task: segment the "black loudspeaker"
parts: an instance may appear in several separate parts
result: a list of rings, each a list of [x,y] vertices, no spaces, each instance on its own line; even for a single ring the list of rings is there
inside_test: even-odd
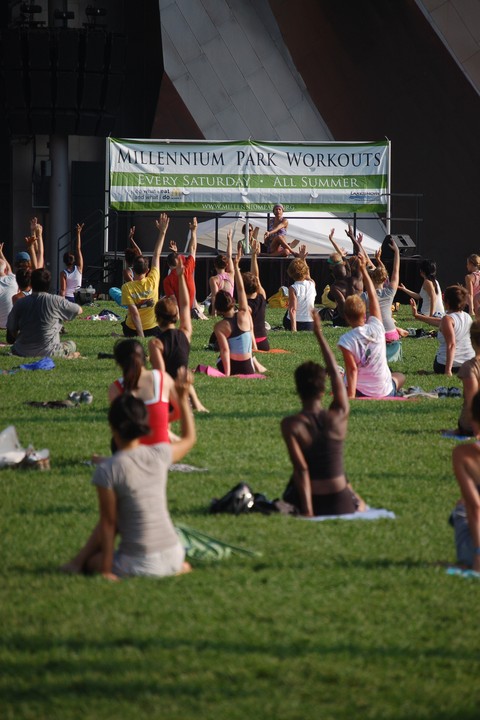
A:
[[[71,71],[65,72],[61,71],[57,73],[56,80],[55,107],[64,109],[69,108],[76,108],[78,104],[78,99],[77,76],[75,72]]]
[[[70,30],[67,32],[59,32],[56,37],[57,51],[57,66],[59,71],[66,72],[77,72],[79,64],[80,54],[80,33],[75,30]]]
[[[54,80],[50,70],[33,70],[29,72],[30,86],[30,105],[32,109],[40,108],[45,109],[53,108],[54,102],[54,88],[53,84]]]
[[[23,59],[23,49],[24,45],[20,31],[16,30],[2,33],[1,43],[2,49],[2,67],[6,69],[22,69],[24,64]]]
[[[98,73],[85,73],[83,80],[83,86],[81,94],[80,107],[81,110],[100,110],[102,103],[103,86],[104,78],[102,74]]]
[[[4,73],[5,104],[8,108],[17,109],[26,108],[27,104],[27,92],[24,80],[24,75],[22,70],[12,70]]]
[[[52,67],[52,61],[53,45],[51,42],[51,37],[48,30],[40,30],[38,29],[29,34],[28,43],[28,50],[29,64],[30,68],[35,68],[35,70],[47,70],[51,73]]]
[[[59,28],[24,28],[3,30],[0,34],[0,118],[8,128],[9,132],[16,135],[57,133],[105,136],[112,132],[117,116],[126,69],[126,40],[124,36],[100,30],[74,30]]]
[[[105,53],[107,34],[104,32],[89,31],[85,37],[85,70],[88,74],[90,72],[97,73],[102,73],[105,65]]]

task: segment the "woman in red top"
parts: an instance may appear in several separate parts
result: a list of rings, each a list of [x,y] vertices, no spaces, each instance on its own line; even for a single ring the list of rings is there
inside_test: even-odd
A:
[[[168,426],[169,418],[170,403],[177,405],[174,387],[174,382],[170,375],[163,370],[149,370],[145,367],[146,359],[143,347],[139,341],[132,339],[127,339],[117,343],[114,349],[114,355],[115,359],[122,370],[123,376],[110,385],[108,395],[110,403],[124,392],[128,392],[144,401],[148,411],[151,432],[141,438],[141,443],[150,445],[170,441]]]

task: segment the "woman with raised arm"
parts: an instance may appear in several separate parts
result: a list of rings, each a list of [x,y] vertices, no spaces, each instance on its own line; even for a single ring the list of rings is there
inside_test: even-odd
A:
[[[400,283],[398,287],[410,297],[417,302],[422,301],[419,314],[429,317],[442,317],[445,312],[442,296],[441,288],[436,277],[436,263],[426,259],[420,263],[419,269],[423,282],[420,291],[417,293],[406,288],[404,284]]]
[[[175,271],[178,282],[176,286],[179,300],[178,305],[174,295],[160,299],[155,306],[155,314],[158,324],[158,331],[155,338],[149,340],[149,353],[152,366],[160,370],[165,369],[170,376],[175,379],[181,367],[188,367],[192,329],[190,295],[185,276],[185,268],[182,256],[176,255]],[[193,409],[204,412],[208,412],[199,399],[192,383],[190,389],[190,397]],[[176,327],[176,322],[180,320],[180,327]]]
[[[293,475],[283,495],[283,499],[296,507],[302,515],[309,517],[320,515],[340,515],[365,510],[365,503],[353,490],[346,477],[344,468],[343,445],[347,431],[349,408],[347,393],[333,353],[323,335],[321,323],[318,313],[312,311],[313,328],[326,368],[310,360],[297,367],[295,374],[296,388],[302,404],[301,412],[282,419],[281,430],[293,467]],[[326,375],[330,377],[333,398],[327,410],[322,407]]]
[[[188,400],[191,377],[185,370],[177,377],[176,388],[181,416],[181,437],[176,442],[148,446],[142,445],[142,439],[149,431],[149,413],[143,401],[128,393],[118,396],[110,406],[108,418],[117,452],[96,468],[92,481],[97,489],[99,504],[99,521],[86,543],[73,559],[59,569],[67,573],[99,573],[109,581],[130,576],[163,577],[187,572],[192,569],[185,559],[185,551],[180,542],[169,514],[166,495],[167,473],[171,464],[181,461],[196,442],[195,426]],[[119,548],[115,551],[115,537],[120,536]]]
[[[413,317],[434,327],[438,328],[438,334],[439,346],[434,361],[433,369],[436,374],[444,374],[448,376],[458,372],[464,362],[473,358],[475,354],[470,338],[470,329],[472,322],[471,316],[463,311],[468,301],[468,294],[466,289],[459,285],[453,285],[446,288],[444,298],[446,313],[441,317],[426,316],[418,312],[414,298],[410,300]]]
[[[242,277],[249,307],[251,312],[256,349],[266,351],[270,349],[265,322],[266,302],[266,293],[261,283],[259,274],[258,261],[258,255],[260,251],[259,242],[255,239],[251,239],[251,264],[249,272],[242,273]],[[242,250],[239,246],[239,256]]]
[[[76,234],[75,253],[66,252],[63,257],[66,268],[60,273],[60,295],[64,297],[71,302],[75,302],[75,292],[80,289],[82,284],[83,262],[83,258],[81,246],[81,235],[84,225],[82,224],[76,224]]]
[[[346,299],[344,309],[345,318],[351,328],[348,332],[341,336],[338,343],[344,359],[346,378],[349,398],[360,397],[382,397],[395,396],[405,381],[405,376],[400,372],[391,373],[387,362],[385,336],[385,330],[383,325],[379,302],[375,289],[367,269],[366,261],[363,255],[359,255],[357,261],[363,277],[363,282],[368,295],[370,314],[366,321],[366,305],[359,295],[351,295]]]
[[[239,374],[254,374],[256,370],[254,365],[252,353],[252,323],[247,299],[239,266],[239,255],[234,260],[234,273],[238,302],[238,311],[235,313],[235,302],[230,293],[223,289],[217,292],[215,302],[215,312],[224,318],[215,324],[214,331],[221,355],[217,363],[217,368],[227,376]]]
[[[140,398],[146,405],[149,415],[150,432],[141,439],[142,444],[156,444],[170,441],[168,424],[170,419],[170,403],[176,407],[177,403],[174,388],[174,382],[171,376],[163,369],[155,368],[151,370],[146,368],[146,360],[144,348],[138,340],[132,339],[118,341],[114,349],[115,360],[122,370],[122,376],[112,383],[109,388],[108,397],[111,404],[120,394],[129,393]]]
[[[292,260],[287,269],[287,273],[293,282],[288,289],[288,307],[283,319],[283,325],[285,329],[293,332],[302,331],[311,331],[313,328],[311,317],[311,312],[314,307],[316,295],[316,287],[315,283],[311,277],[309,268],[304,258],[306,255],[306,249],[303,245],[301,249],[302,256]]]
[[[217,273],[209,279],[211,299],[210,311],[212,315],[216,315],[215,303],[217,294],[220,290],[226,292],[233,300],[234,288],[234,270],[232,256],[232,229],[227,230],[227,248],[226,255],[218,255],[214,261],[214,267]]]
[[[381,259],[381,248],[375,253],[377,265],[369,274],[375,288],[379,303],[382,321],[385,331],[385,339],[387,343],[395,342],[402,336],[408,335],[407,331],[399,329],[395,324],[392,314],[392,306],[399,284],[400,258],[400,253],[397,244],[392,240],[389,246],[392,250],[393,254],[393,265],[390,280],[387,271]],[[364,291],[361,296],[366,305],[368,314],[369,308],[368,294]]]

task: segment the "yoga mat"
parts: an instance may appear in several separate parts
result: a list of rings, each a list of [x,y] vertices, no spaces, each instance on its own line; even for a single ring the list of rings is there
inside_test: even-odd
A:
[[[395,513],[383,508],[367,508],[365,512],[361,512],[339,515],[317,516],[311,518],[301,517],[301,519],[317,522],[329,520],[366,520],[389,519],[396,519]]]

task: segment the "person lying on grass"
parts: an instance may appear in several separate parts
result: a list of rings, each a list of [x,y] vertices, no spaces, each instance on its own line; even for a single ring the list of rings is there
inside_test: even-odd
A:
[[[180,461],[194,445],[196,440],[195,425],[188,398],[192,376],[184,369],[177,375],[176,386],[181,416],[181,437],[175,442],[149,446],[141,444],[141,438],[149,433],[148,411],[143,401],[128,393],[118,396],[110,406],[108,418],[117,452],[96,468],[91,482],[97,487],[100,518],[88,540],[73,559],[59,569],[66,573],[99,573],[108,580],[117,580],[122,577],[135,576],[163,577],[191,571],[191,567],[185,560],[185,551],[179,540],[169,514],[166,497],[167,471],[171,464]],[[120,536],[119,548],[115,551],[115,537]]]
[[[284,418],[281,423],[281,429],[293,466],[293,474],[283,495],[283,500],[295,506],[303,516],[310,517],[318,515],[338,515],[364,511],[366,507],[364,501],[354,492],[345,475],[344,467],[343,446],[347,431],[349,408],[348,396],[333,353],[323,335],[321,323],[318,313],[312,310],[313,327],[326,367],[310,361],[304,363],[295,370],[296,388],[302,402],[302,410],[297,414]],[[330,377],[333,398],[327,410],[322,407],[327,373]]]
[[[186,282],[184,261],[181,255],[177,255],[175,261],[175,272],[178,279],[177,287],[178,297],[178,305],[175,294],[161,299],[155,304],[155,314],[158,325],[156,336],[149,341],[149,353],[152,366],[160,370],[164,368],[172,378],[176,379],[179,367],[188,367],[191,337],[192,337],[191,298]],[[193,409],[202,412],[209,412],[200,401],[193,385],[190,385],[190,398]],[[179,319],[181,325],[176,329],[176,324]]]
[[[480,443],[476,442],[459,445],[453,449],[452,457],[454,473],[461,492],[461,498],[453,513],[453,521],[458,562],[472,568],[475,572],[480,572]],[[473,397],[471,408],[471,421],[476,439],[480,441],[480,392]]]
[[[471,417],[471,409],[472,399],[480,389],[480,320],[474,320],[470,328],[470,338],[475,355],[471,359],[464,362],[461,366],[458,371],[457,377],[462,380],[463,388],[463,403],[458,423],[458,427],[454,432],[459,435],[466,435],[473,436],[474,432]]]
[[[383,397],[394,396],[404,383],[406,377],[400,372],[391,373],[387,363],[385,333],[378,297],[368,271],[365,257],[359,253],[357,260],[363,279],[364,287],[368,295],[370,316],[366,321],[366,305],[359,295],[352,295],[346,298],[344,306],[344,317],[352,329],[340,337],[338,344],[342,352],[345,364],[348,397]]]

